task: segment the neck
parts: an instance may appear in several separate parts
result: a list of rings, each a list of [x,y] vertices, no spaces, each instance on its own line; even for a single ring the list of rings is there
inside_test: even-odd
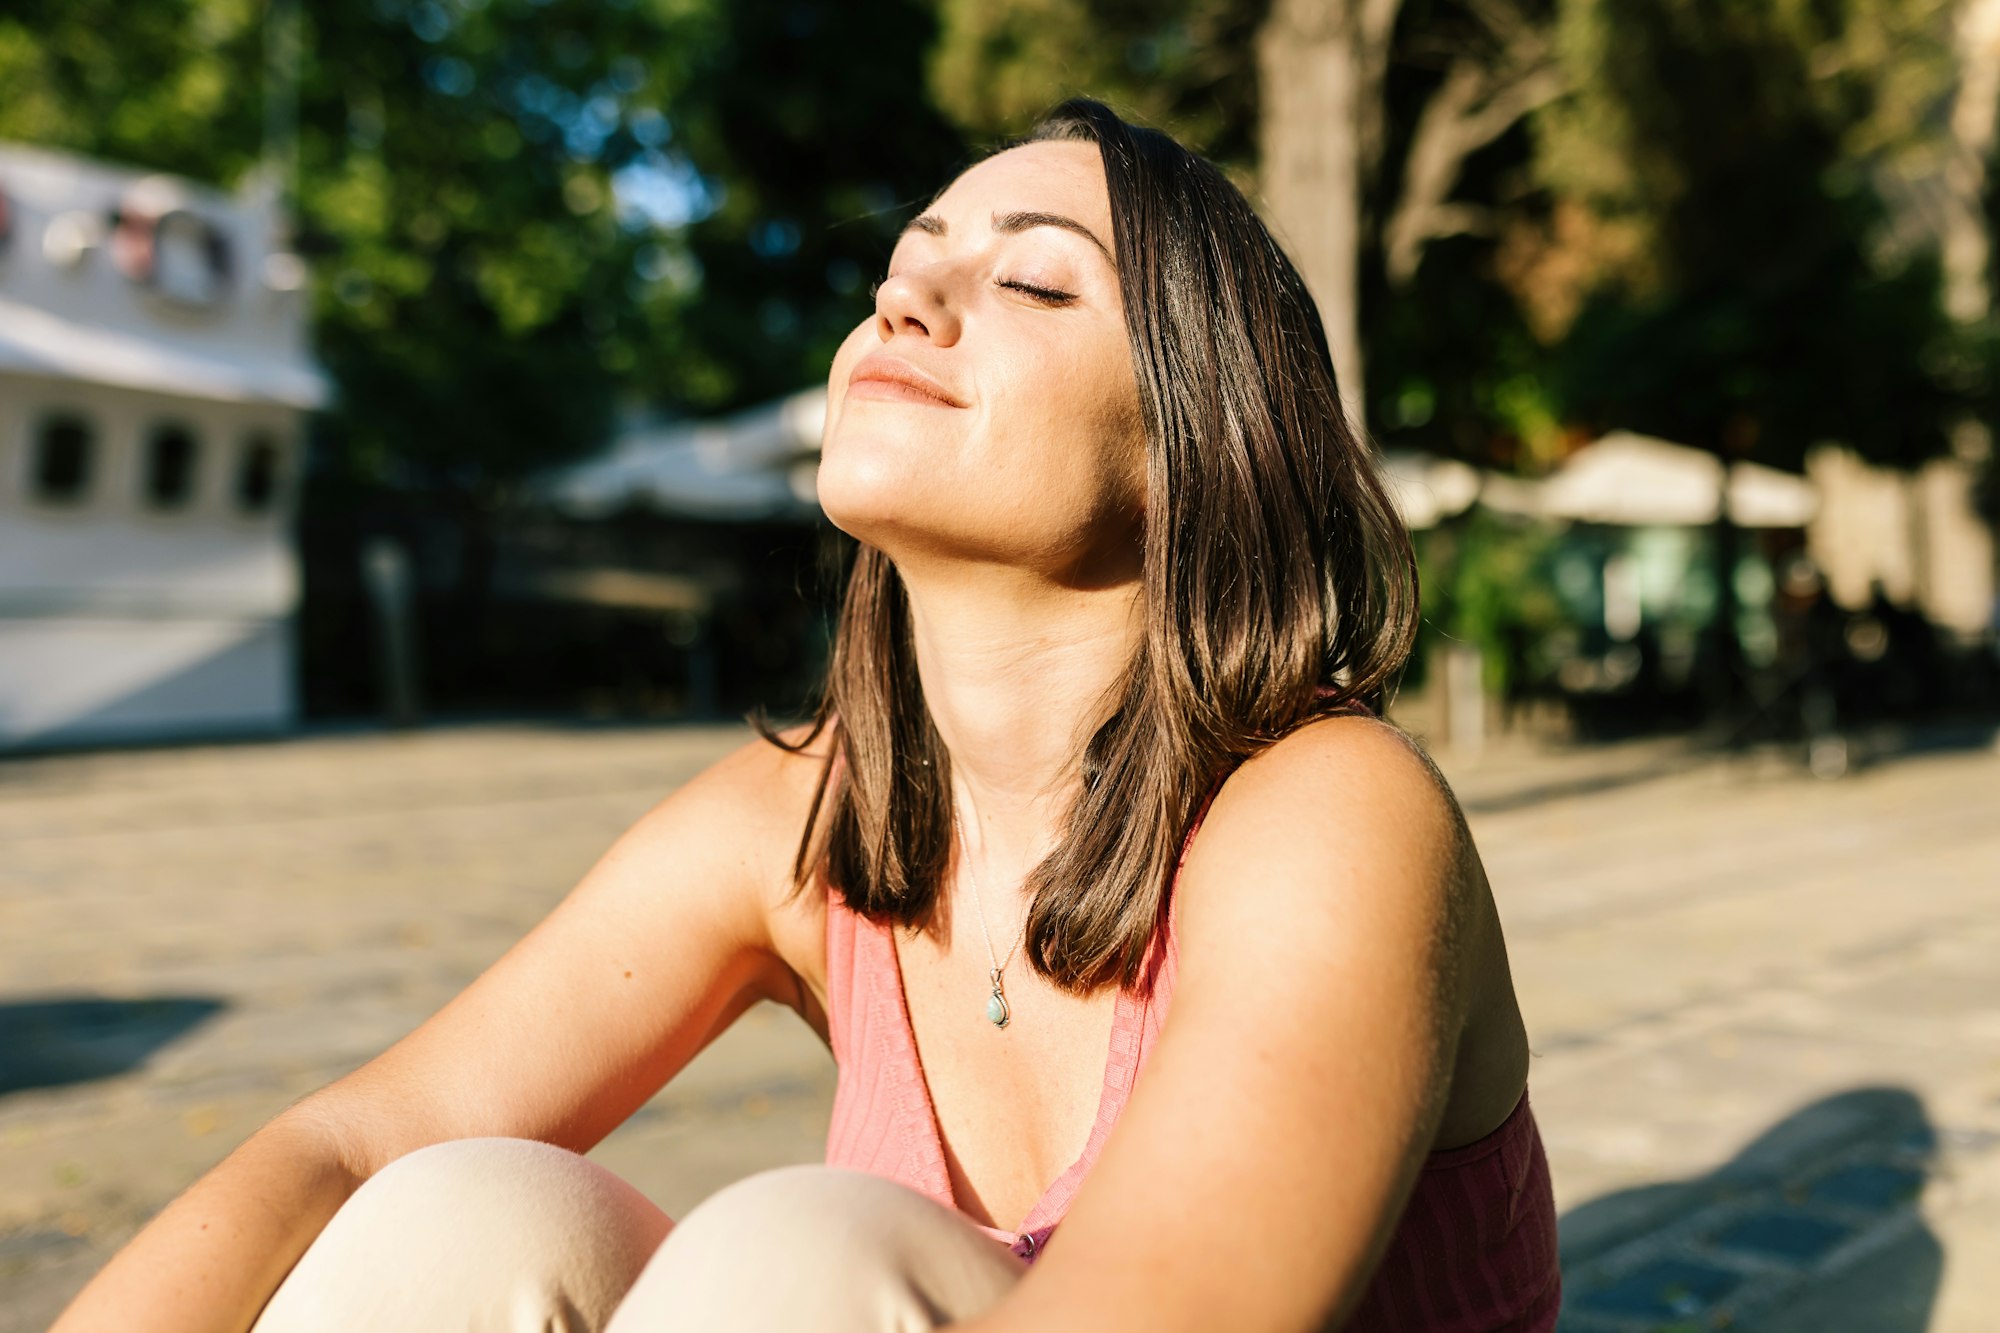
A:
[[[1120,684],[1143,634],[1141,586],[1136,579],[1092,588],[1060,587],[1011,570],[957,565],[947,577],[903,576],[910,604],[916,660],[927,707],[950,757],[953,789],[966,844],[992,903],[1017,892],[1022,879],[1053,847],[1064,813],[1081,787],[1080,754],[1083,743],[1115,711]]]

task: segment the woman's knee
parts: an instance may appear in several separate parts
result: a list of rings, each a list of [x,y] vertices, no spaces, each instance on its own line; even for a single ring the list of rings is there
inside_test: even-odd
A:
[[[764,1170],[748,1175],[713,1193],[685,1215],[697,1235],[727,1237],[748,1233],[778,1244],[792,1238],[819,1249],[901,1224],[909,1213],[943,1212],[940,1205],[904,1185],[870,1173],[818,1164],[798,1164]]]
[[[600,1329],[672,1225],[666,1215],[620,1177],[566,1149],[523,1139],[484,1138],[449,1141],[426,1147],[388,1164],[362,1185],[327,1226],[268,1304],[256,1333],[362,1327],[453,1327]]]
[[[363,1185],[342,1212],[354,1211],[411,1239],[411,1230],[455,1244],[469,1237],[480,1245],[541,1250],[554,1238],[581,1233],[621,1247],[642,1247],[648,1256],[673,1225],[666,1216],[630,1183],[577,1153],[547,1143],[517,1138],[471,1138],[433,1144],[393,1161]]]
[[[789,1326],[788,1320],[803,1319],[824,1330],[924,1330],[970,1316],[996,1302],[1026,1269],[1023,1263],[957,1212],[897,1182],[856,1170],[811,1164],[776,1168],[744,1177],[710,1196],[681,1219],[634,1286],[611,1333],[641,1333],[684,1327],[727,1329]]]

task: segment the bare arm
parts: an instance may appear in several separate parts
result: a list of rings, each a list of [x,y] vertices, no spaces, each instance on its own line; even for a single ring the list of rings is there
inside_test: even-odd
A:
[[[773,950],[769,922],[804,815],[804,773],[816,759],[788,756],[759,739],[735,752],[662,801],[621,837],[549,916],[443,1009],[377,1058],[275,1117],[148,1224],[77,1297],[50,1333],[189,1333],[247,1329],[278,1285],[345,1200],[375,1171],[417,1148],[452,1139],[497,1135],[537,1139],[582,1152],[599,1142],[757,1000],[790,993],[787,967]]]
[[[296,1106],[258,1131],[159,1214],[92,1281],[61,1316],[50,1333],[81,1333],[85,1330],[190,1330],[246,1329],[298,1257],[362,1180],[341,1162],[331,1136]]]

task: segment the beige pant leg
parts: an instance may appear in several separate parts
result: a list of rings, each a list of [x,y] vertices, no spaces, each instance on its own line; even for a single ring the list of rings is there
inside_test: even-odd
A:
[[[801,1164],[764,1171],[727,1185],[688,1212],[657,1251],[617,1312],[607,1333],[793,1333],[912,1333],[971,1317],[995,1304],[1027,1270],[1027,1264],[960,1214],[901,1184],[855,1169]]]
[[[268,1302],[251,1333],[599,1333],[673,1224],[665,1213],[613,1173],[565,1149],[522,1139],[484,1138],[442,1142],[396,1160],[370,1178],[337,1213]]]

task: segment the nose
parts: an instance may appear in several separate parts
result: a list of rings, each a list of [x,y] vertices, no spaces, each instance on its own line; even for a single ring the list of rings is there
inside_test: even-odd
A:
[[[942,264],[914,267],[880,283],[876,291],[875,328],[883,343],[906,331],[943,346],[955,342],[959,329],[959,316],[947,285],[948,277]]]

